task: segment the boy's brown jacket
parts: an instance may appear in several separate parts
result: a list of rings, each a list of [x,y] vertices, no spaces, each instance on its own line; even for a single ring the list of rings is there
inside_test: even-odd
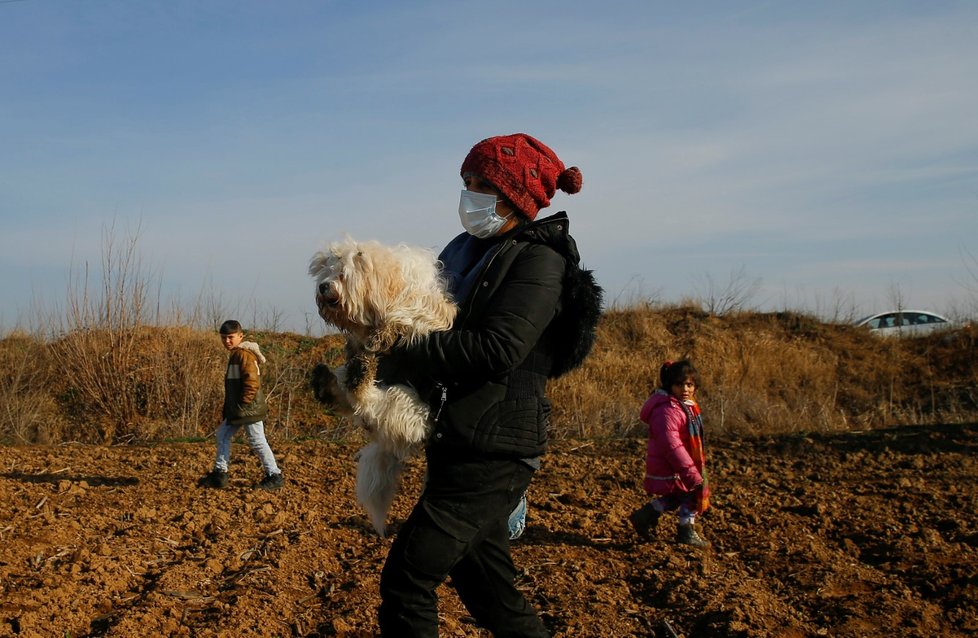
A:
[[[263,364],[266,360],[262,354],[257,343],[243,341],[230,352],[225,379],[225,395],[223,417],[230,425],[245,425],[265,420],[268,412],[267,403],[261,387],[259,362]]]

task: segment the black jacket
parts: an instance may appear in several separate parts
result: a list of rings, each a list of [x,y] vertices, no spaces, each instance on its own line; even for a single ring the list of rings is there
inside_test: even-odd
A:
[[[550,405],[545,396],[546,380],[554,365],[555,341],[551,324],[562,310],[561,303],[567,265],[577,266],[580,259],[576,244],[568,232],[568,216],[562,212],[526,225],[500,238],[479,241],[466,234],[459,235],[447,246],[440,256],[450,274],[458,265],[460,253],[472,253],[473,242],[482,242],[486,255],[475,270],[466,274],[467,295],[461,300],[459,313],[451,330],[432,334],[418,345],[403,349],[381,362],[380,377],[388,381],[409,382],[428,400],[437,419],[428,454],[455,454],[476,453],[521,458],[537,456],[545,452]]]

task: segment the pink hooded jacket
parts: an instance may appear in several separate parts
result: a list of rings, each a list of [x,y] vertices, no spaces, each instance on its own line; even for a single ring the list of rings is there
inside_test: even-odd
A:
[[[690,454],[691,442],[686,413],[680,405],[678,399],[660,389],[651,394],[641,409],[640,418],[649,426],[644,486],[647,493],[654,496],[663,496],[676,492],[688,492],[703,482],[702,467],[698,467]]]

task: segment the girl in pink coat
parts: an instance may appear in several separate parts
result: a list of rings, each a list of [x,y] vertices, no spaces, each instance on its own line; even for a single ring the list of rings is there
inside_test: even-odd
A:
[[[695,517],[707,509],[709,493],[706,477],[702,417],[694,397],[698,382],[697,372],[688,360],[665,362],[660,370],[661,387],[651,394],[641,409],[640,419],[649,425],[644,486],[652,501],[631,514],[629,519],[638,534],[647,540],[664,512],[677,511],[678,521],[677,542],[698,547],[706,547],[709,543],[694,530]]]

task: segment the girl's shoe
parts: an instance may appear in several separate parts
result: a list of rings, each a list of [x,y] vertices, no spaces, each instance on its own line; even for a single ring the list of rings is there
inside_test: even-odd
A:
[[[709,546],[709,542],[699,536],[692,524],[682,524],[678,526],[677,535],[677,542],[679,543],[701,548]]]
[[[635,531],[639,536],[646,540],[650,540],[652,531],[656,528],[661,513],[656,510],[651,504],[647,504],[635,511],[629,516],[629,520]]]

